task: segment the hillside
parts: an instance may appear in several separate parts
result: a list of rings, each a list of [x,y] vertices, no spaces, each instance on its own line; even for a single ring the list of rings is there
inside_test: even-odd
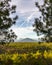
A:
[[[38,41],[30,38],[24,38],[26,39],[21,39],[16,42],[36,42]]]

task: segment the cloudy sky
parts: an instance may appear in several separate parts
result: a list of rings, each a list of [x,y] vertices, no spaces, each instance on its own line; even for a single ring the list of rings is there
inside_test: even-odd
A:
[[[17,23],[13,26],[12,27],[13,31],[15,32],[18,37],[18,39],[23,38],[28,38],[37,39],[37,35],[34,31],[33,33],[33,29],[32,24],[34,23],[34,19],[37,17],[41,16],[41,11],[40,13],[38,9],[35,5],[35,2],[38,1],[40,5],[41,2],[41,6],[43,4],[43,0],[12,0],[11,5],[13,5],[13,4],[17,6],[16,10],[16,14],[17,14],[19,18],[18,19],[16,22]]]

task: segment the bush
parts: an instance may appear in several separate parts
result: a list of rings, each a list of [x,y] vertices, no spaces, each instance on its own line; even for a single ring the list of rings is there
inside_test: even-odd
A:
[[[0,65],[51,65],[52,63],[52,51],[47,52],[45,49],[44,53],[40,52],[39,53],[39,49],[36,53],[31,53],[25,54],[27,53],[21,54],[16,53],[18,54],[0,54]]]

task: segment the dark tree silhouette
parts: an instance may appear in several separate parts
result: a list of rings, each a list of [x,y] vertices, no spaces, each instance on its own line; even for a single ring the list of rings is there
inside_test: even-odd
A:
[[[35,21],[34,25],[33,23],[34,31],[38,32],[37,33],[37,35],[42,35],[40,34],[44,35],[41,39],[47,42],[52,42],[52,0],[44,0],[44,4],[43,5],[39,5],[38,1],[37,3],[36,1],[36,6],[38,7],[40,12],[41,12],[42,16],[39,17],[41,18],[36,18]]]
[[[16,6],[14,5],[11,6],[10,4],[11,0],[1,0],[0,3],[0,42],[9,42],[14,41],[17,37],[13,31],[8,29],[11,27],[14,23],[15,25],[15,22],[18,17],[17,15],[14,17],[13,18],[9,16],[12,15],[14,13],[16,13]]]

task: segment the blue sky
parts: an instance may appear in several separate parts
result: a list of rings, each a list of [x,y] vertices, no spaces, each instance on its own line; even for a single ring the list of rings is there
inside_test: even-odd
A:
[[[15,32],[18,37],[17,39],[24,38],[28,38],[37,39],[38,38],[36,33],[32,31],[34,30],[33,29],[32,25],[34,22],[35,18],[41,16],[41,14],[38,9],[37,7],[36,9],[35,2],[38,1],[40,5],[41,2],[41,6],[43,4],[43,0],[12,0],[11,5],[15,4],[17,6],[16,10],[16,14],[17,14],[19,18],[18,19],[16,22],[17,23],[13,26],[12,27],[13,31]]]

